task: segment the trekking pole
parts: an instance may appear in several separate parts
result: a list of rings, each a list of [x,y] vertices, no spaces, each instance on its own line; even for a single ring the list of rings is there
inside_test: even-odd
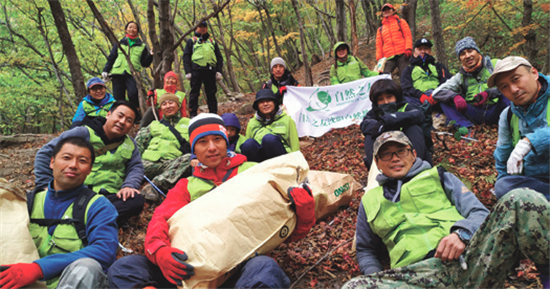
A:
[[[460,138],[465,140],[478,142],[478,140],[473,138],[461,136],[462,137]],[[454,136],[454,135],[448,132],[436,132],[437,135],[447,135]]]
[[[167,197],[166,194],[165,194],[151,181],[148,177],[144,175],[144,177],[149,184],[151,184],[154,189],[155,189],[162,195],[166,198]]]
[[[151,109],[155,118],[155,120],[159,121],[159,119],[156,113],[156,110],[155,105],[153,101],[154,100],[152,96],[151,97],[150,95],[149,100],[151,104]]]

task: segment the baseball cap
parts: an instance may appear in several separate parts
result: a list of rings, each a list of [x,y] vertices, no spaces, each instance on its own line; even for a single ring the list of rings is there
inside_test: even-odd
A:
[[[391,8],[389,9],[395,10],[394,6],[391,4],[387,3],[385,4],[381,7],[381,11],[382,11],[386,8]]]
[[[516,56],[509,56],[497,62],[497,63],[492,74],[489,78],[487,83],[489,88],[494,87],[495,85],[495,81],[498,74],[501,73],[511,71],[515,69],[521,65],[524,65],[528,67],[532,67],[532,65],[524,58]]]
[[[373,147],[373,155],[375,156],[377,155],[380,148],[385,144],[389,142],[394,142],[413,147],[412,143],[409,139],[403,132],[399,131],[389,131],[381,134],[375,141]]]
[[[425,38],[420,38],[422,39],[417,40],[414,44],[413,48],[416,48],[422,46],[427,46],[431,48],[433,45],[431,41]]]
[[[93,77],[87,81],[86,86],[88,90],[92,87],[98,85],[105,87],[105,83],[98,77]]]

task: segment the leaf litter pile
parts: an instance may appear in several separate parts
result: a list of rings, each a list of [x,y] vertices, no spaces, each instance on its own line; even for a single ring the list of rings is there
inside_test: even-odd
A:
[[[299,288],[338,288],[351,278],[361,275],[353,246],[357,213],[363,190],[356,190],[349,206],[338,210],[335,214],[318,221],[306,237],[298,242],[281,244],[270,253],[283,269],[291,281],[292,287]],[[496,126],[482,125],[475,127],[475,138],[479,142],[462,140],[457,142],[453,136],[432,134],[434,145],[433,161],[435,165],[440,165],[460,178],[474,193],[487,208],[491,209],[497,200],[491,192],[497,175],[494,165],[493,152],[495,148],[498,135]],[[311,170],[320,170],[351,174],[357,181],[366,186],[368,171],[363,162],[364,152],[364,139],[357,124],[346,128],[334,129],[319,138],[305,140],[309,145],[302,146],[301,150],[308,162]],[[131,249],[134,253],[129,253],[119,250],[118,257],[131,254],[143,254],[143,245],[148,224],[156,206],[146,203],[144,210],[140,216],[132,218],[126,225],[119,229],[120,242],[126,248]],[[506,282],[506,288],[526,287],[535,288],[542,288],[538,277],[539,273],[532,262],[528,260],[522,260],[510,274]],[[242,108],[253,100],[253,96],[247,95],[243,100],[220,105],[220,113],[240,111],[238,115],[242,125],[244,134],[247,122],[253,115],[252,111]],[[454,134],[454,128],[444,128],[443,131]],[[389,269],[389,259],[382,263]]]

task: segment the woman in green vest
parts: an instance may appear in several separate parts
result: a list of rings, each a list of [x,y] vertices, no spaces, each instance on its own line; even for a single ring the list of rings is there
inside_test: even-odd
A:
[[[399,84],[390,79],[382,79],[377,81],[371,86],[370,93],[370,99],[372,103],[372,109],[365,116],[361,124],[361,130],[365,137],[365,151],[366,155],[364,159],[365,165],[370,168],[373,158],[373,144],[376,138],[384,132],[395,130],[401,130],[410,139],[419,158],[428,161],[431,165],[432,161],[430,149],[433,145],[430,132],[432,125],[431,113],[425,113],[424,109],[406,101],[403,97],[402,90]]]
[[[111,94],[106,92],[106,88],[105,84],[101,79],[97,77],[93,77],[87,81],[86,86],[88,91],[88,95],[83,98],[79,105],[75,114],[71,128],[81,125],[84,118],[87,117],[96,117],[98,116],[105,117],[113,104],[116,100],[114,98]]]
[[[158,120],[162,119],[164,113],[160,109],[160,103],[156,100],[166,93],[172,93],[176,95],[179,99],[180,104],[180,109],[181,117],[188,117],[187,111],[186,98],[186,94],[181,91],[181,86],[178,75],[174,71],[170,71],[164,75],[164,85],[162,89],[149,89],[148,96],[147,105],[151,107],[151,101],[156,110],[155,110]],[[155,118],[155,117],[151,108],[149,108],[144,115],[140,124],[140,128],[148,126]]]
[[[279,100],[275,95],[271,89],[263,89],[257,92],[255,101],[252,106],[256,111],[256,115],[248,123],[246,134],[247,139],[240,147],[241,153],[247,157],[249,161],[259,162],[291,152],[300,150],[298,135],[295,123],[279,106]]]
[[[331,85],[339,84],[354,81],[360,79],[364,77],[368,77],[375,76],[381,74],[378,72],[370,71],[364,63],[358,58],[352,55],[350,55],[351,53],[349,45],[344,42],[338,42],[333,46],[333,51],[335,62],[330,71],[330,77]]]
[[[121,47],[115,44],[110,53],[102,73],[102,77],[106,79],[111,75],[113,86],[113,93],[116,100],[125,100],[127,91],[129,102],[139,108],[138,92],[135,80],[133,77],[126,59],[121,50],[124,50],[129,56],[136,72],[141,73],[142,67],[149,67],[153,60],[153,55],[139,37],[140,28],[136,22],[131,21],[126,24],[125,28],[126,36],[120,40]]]

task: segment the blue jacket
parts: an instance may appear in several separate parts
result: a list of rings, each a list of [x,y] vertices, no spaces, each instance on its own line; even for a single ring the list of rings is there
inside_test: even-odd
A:
[[[550,93],[550,76],[545,76],[539,73],[539,81],[541,84],[541,91],[536,101],[526,109],[518,107],[511,103],[509,107],[503,110],[500,116],[497,147],[494,152],[494,156],[499,179],[507,175],[507,162],[510,155],[514,148],[512,141],[512,134],[507,114],[509,109],[519,118],[519,125],[520,135],[529,139],[533,148],[524,158],[524,174],[527,176],[548,178],[549,174],[550,142],[550,128],[547,122],[547,110],[548,100]]]
[[[460,220],[455,223],[450,231],[460,228],[467,230],[473,235],[487,216],[489,212],[477,198],[457,177],[450,173],[444,172],[442,178],[444,186],[443,188],[448,198],[458,211],[465,219]],[[357,216],[356,235],[356,239],[357,257],[361,272],[366,275],[384,270],[379,258],[380,249],[385,246],[381,238],[373,232],[367,220],[365,210],[361,201]],[[405,177],[400,180],[391,179],[382,174],[378,175],[376,179],[381,186],[384,186],[384,195],[388,200],[392,200],[399,191],[403,182],[406,182],[421,172],[431,168],[428,162],[416,158],[415,162]],[[400,201],[398,197],[396,201]]]
[[[39,188],[45,188],[53,178],[52,170],[50,167],[50,161],[53,154],[53,149],[60,139],[75,136],[85,138],[88,142],[90,138],[89,130],[84,126],[74,128],[63,133],[57,138],[54,139],[40,149],[36,154],[34,168],[35,166],[35,178],[36,176],[35,185]],[[125,178],[121,188],[129,187],[130,188],[139,189],[143,179],[144,171],[140,153],[137,145],[134,139],[132,139],[135,147],[132,153],[131,158],[127,164],[125,174]],[[116,148],[111,151],[113,154]]]
[[[85,96],[83,99],[80,103],[74,116],[72,120],[73,123],[78,121],[82,121],[86,115],[86,114],[83,107],[83,103],[86,102],[94,106],[94,108],[98,110],[102,108],[107,103],[116,101],[112,95],[108,93],[107,92],[105,96],[98,105],[91,100],[91,96],[89,95]]]
[[[105,197],[101,197],[94,202],[90,207],[88,211],[86,229],[86,236],[89,242],[87,246],[80,250],[70,253],[50,255],[35,261],[42,269],[44,276],[44,281],[60,275],[65,268],[73,262],[82,258],[91,258],[99,262],[104,270],[107,270],[112,263],[116,260],[116,254],[118,247],[118,231],[116,221],[118,214],[114,206]],[[45,218],[50,218],[61,219],[64,213],[79,195],[84,186],[82,185],[70,190],[62,191],[55,191],[50,181],[44,205]],[[57,226],[53,226],[47,231],[51,235]]]

